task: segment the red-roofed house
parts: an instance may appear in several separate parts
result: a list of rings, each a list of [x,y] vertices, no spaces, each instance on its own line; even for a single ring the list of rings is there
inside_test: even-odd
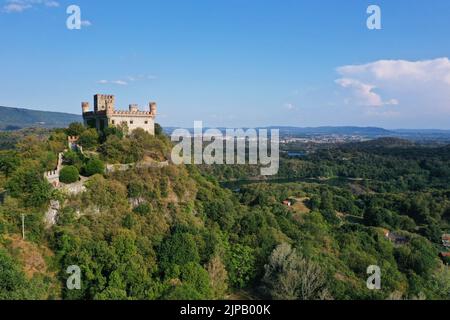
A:
[[[289,200],[285,200],[284,199],[283,204],[289,207],[291,207],[292,206],[292,202]]]

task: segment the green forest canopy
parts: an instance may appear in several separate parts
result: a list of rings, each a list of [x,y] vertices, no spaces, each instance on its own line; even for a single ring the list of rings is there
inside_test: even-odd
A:
[[[105,163],[130,163],[149,158],[163,162],[170,153],[171,143],[161,132],[153,137],[139,130],[127,135],[113,129],[93,139],[91,133],[85,133],[87,148],[99,154],[95,164],[74,154],[67,157],[78,170],[92,173],[83,194],[69,196],[52,189],[43,176],[44,171],[55,169],[58,153],[66,148],[68,130],[53,130],[45,137],[25,136],[13,147],[0,152],[0,188],[8,192],[0,207],[0,269],[9,273],[0,272],[0,299],[217,299],[239,297],[286,299],[397,299],[405,298],[450,299],[450,273],[438,255],[443,249],[440,236],[449,230],[450,214],[450,165],[449,148],[407,146],[399,148],[357,146],[318,150],[301,159],[282,158],[279,178],[290,177],[290,182],[242,184],[235,192],[220,186],[219,181],[251,178],[252,169],[248,167],[230,166],[205,167],[172,165],[105,174],[98,168]],[[45,257],[50,273],[33,275],[32,286],[24,286],[26,265],[9,238],[20,233],[20,218],[23,213],[26,217],[27,241],[48,248],[52,253]],[[372,291],[366,287],[368,265],[379,265],[383,271],[382,290]],[[70,265],[78,265],[82,272],[82,290],[68,290],[65,285],[68,275],[65,271]],[[61,204],[56,225],[46,229],[43,218],[50,201],[57,199]],[[287,198],[303,203],[308,211],[282,205]],[[385,237],[385,230],[391,231],[402,241],[398,243]],[[305,269],[313,272],[319,281],[310,284]],[[81,136],[87,130],[73,125],[69,130],[76,129]],[[288,285],[279,287],[280,280]],[[313,289],[304,292],[305,286]]]

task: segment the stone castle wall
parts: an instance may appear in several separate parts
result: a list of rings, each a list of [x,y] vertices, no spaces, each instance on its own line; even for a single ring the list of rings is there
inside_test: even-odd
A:
[[[112,125],[119,125],[126,124],[128,128],[129,132],[130,132],[138,128],[141,128],[146,131],[153,135],[154,133],[154,120],[152,117],[126,113],[121,114],[119,113],[115,113],[109,117],[109,123]]]
[[[136,129],[141,128],[154,136],[155,129],[156,103],[149,103],[149,111],[141,111],[136,104],[131,104],[128,111],[123,111],[115,110],[115,97],[112,95],[94,95],[94,111],[89,111],[89,102],[82,102],[82,109],[84,122],[86,126],[94,127],[99,131],[100,131],[109,126],[117,126],[126,124],[130,132]]]
[[[60,183],[59,179],[61,168],[62,170],[63,158],[63,153],[59,153],[58,157],[58,161],[57,166],[55,170],[49,171],[44,173],[44,178],[54,187],[59,187]]]

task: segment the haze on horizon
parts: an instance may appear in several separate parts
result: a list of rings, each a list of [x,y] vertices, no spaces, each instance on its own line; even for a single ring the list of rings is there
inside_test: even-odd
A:
[[[137,103],[143,108],[151,101],[157,101],[159,113],[157,120],[164,126],[192,127],[195,120],[202,120],[207,127],[253,127],[274,125],[304,127],[327,126],[371,126],[389,129],[408,128],[450,129],[450,45],[448,41],[450,26],[450,2],[446,0],[388,1],[300,1],[292,0],[274,1],[207,0],[183,1],[75,1],[82,11],[82,30],[68,30],[66,9],[72,2],[61,0],[0,0],[0,42],[3,48],[0,52],[0,105],[81,114],[80,101],[91,101],[94,93],[116,94],[118,107],[127,108],[128,104]],[[366,26],[367,8],[371,4],[378,4],[382,11],[382,30],[368,30]]]

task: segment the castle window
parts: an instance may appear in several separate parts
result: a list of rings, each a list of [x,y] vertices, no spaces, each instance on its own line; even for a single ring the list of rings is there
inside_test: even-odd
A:
[[[112,124],[114,125],[115,124],[115,120],[112,120]]]
[[[148,124],[148,121],[145,121],[145,124]]]
[[[131,124],[133,124],[135,122],[131,120],[130,123]]]

